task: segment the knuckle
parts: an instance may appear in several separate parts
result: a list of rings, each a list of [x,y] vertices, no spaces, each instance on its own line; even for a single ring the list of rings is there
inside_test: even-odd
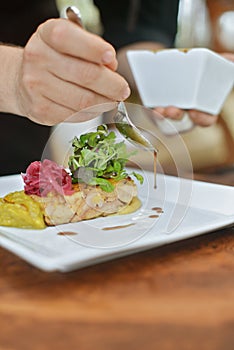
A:
[[[82,110],[94,104],[94,96],[92,92],[86,91],[85,93],[80,96],[79,103],[79,110]]]
[[[40,55],[40,51],[34,46],[32,42],[33,42],[33,38],[35,34],[32,36],[32,40],[30,40],[27,44],[24,49],[24,58],[25,62],[29,62],[34,61],[38,59]]]
[[[31,115],[35,116],[33,117],[39,120],[45,118],[47,116],[48,110],[48,104],[45,102],[40,101],[40,103],[38,102],[33,104],[31,110]]]
[[[82,72],[82,76],[83,84],[84,84],[88,86],[92,85],[95,80],[97,80],[101,73],[100,71],[100,67],[94,64],[90,64],[86,63],[84,68]]]
[[[53,116],[53,113],[51,113],[51,106],[50,102],[44,99],[38,99],[36,102],[31,105],[30,114],[31,115],[33,120],[34,120],[38,123],[45,125],[51,126],[57,123],[58,121],[55,117],[51,117]]]
[[[32,74],[27,73],[22,76],[22,83],[25,88],[27,89],[25,90],[31,91],[31,90],[35,89],[35,88],[38,84],[38,82]]]
[[[49,38],[52,45],[56,47],[59,47],[61,44],[66,39],[67,27],[63,21],[59,21],[53,20],[51,27],[50,33],[49,34]]]

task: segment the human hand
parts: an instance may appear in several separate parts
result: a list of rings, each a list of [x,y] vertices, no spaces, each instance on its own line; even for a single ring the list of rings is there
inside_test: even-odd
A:
[[[117,62],[114,48],[108,43],[101,38],[84,30],[68,20],[62,19],[51,19],[40,25],[37,30],[29,40],[24,50],[17,81],[17,101],[19,113],[40,124],[53,125],[63,121],[76,112],[94,105],[123,100],[129,96],[130,92],[127,81],[114,71],[117,69]]]
[[[220,55],[227,59],[233,62],[234,62],[234,53],[228,52],[224,52],[226,53],[223,53]]]
[[[157,112],[155,114],[156,118],[160,118],[160,116],[172,119],[173,120],[180,120],[183,118],[185,111],[189,116],[195,125],[203,126],[204,127],[209,126],[216,123],[218,118],[218,115],[214,115],[203,112],[196,110],[186,110],[186,111],[173,106],[170,106],[166,107],[158,107],[153,109],[153,111]]]

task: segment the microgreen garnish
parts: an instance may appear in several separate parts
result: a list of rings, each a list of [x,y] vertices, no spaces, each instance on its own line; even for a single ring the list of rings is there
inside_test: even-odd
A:
[[[90,132],[74,138],[72,142],[73,150],[73,155],[70,156],[68,164],[72,175],[72,179],[73,183],[83,182],[92,185],[99,185],[101,189],[107,192],[112,192],[114,188],[113,184],[107,179],[113,179],[117,181],[128,177],[129,175],[126,171],[125,167],[129,157],[134,153],[128,153],[126,146],[124,141],[116,143],[116,136],[113,131],[109,132],[106,125],[99,125],[96,132]],[[142,185],[143,181],[143,177],[139,174],[132,172],[132,174]]]

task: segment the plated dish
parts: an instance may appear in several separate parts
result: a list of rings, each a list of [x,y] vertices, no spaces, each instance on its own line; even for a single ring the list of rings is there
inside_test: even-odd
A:
[[[17,255],[31,264],[45,271],[58,271],[65,272],[124,256],[206,233],[234,223],[234,188],[229,186],[217,185],[168,176],[161,174],[157,176],[158,189],[153,190],[154,176],[152,172],[143,172],[144,180],[143,185],[137,184],[139,198],[143,206],[133,213],[122,216],[110,216],[91,220],[48,227],[42,230],[22,229],[11,227],[0,227],[0,245]],[[22,180],[20,175],[0,177],[0,197],[14,190],[22,190]],[[163,213],[158,213],[152,208],[162,208]],[[60,232],[72,232],[76,234],[61,235]],[[113,227],[113,230],[102,230],[107,227]],[[153,214],[159,217],[150,218]],[[126,227],[115,228],[124,225]]]
[[[96,132],[91,132],[73,140],[74,151],[69,160],[68,170],[48,160],[34,162],[28,168],[25,174],[1,177],[0,182],[1,212],[0,245],[11,251],[35,266],[46,271],[68,271],[183,239],[214,230],[234,223],[234,188],[204,183],[162,175],[157,175],[157,188],[154,187],[154,173],[129,169],[125,167],[128,158],[124,142],[116,143],[114,134],[108,131],[105,126],[99,126]]]
[[[133,178],[143,183],[143,176],[132,170],[129,174],[125,167],[130,156],[128,152],[124,141],[116,142],[116,136],[113,130],[109,132],[106,125],[99,125],[96,130],[74,138],[72,142],[73,152],[69,159],[67,169],[48,159],[41,161],[35,161],[29,165],[22,177],[24,184],[24,189],[6,194],[0,201],[0,225],[16,227],[27,229],[43,229],[47,226],[52,226],[81,221],[114,214],[125,214],[137,210],[141,205],[137,195],[137,188]]]

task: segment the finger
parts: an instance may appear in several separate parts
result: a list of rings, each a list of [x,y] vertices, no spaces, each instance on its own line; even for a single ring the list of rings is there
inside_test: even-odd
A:
[[[102,65],[99,65],[65,55],[58,54],[55,52],[51,52],[48,58],[48,63],[50,57],[50,64],[48,68],[51,73],[59,78],[88,89],[100,95],[102,95],[112,100],[121,101],[127,98],[130,94],[130,90],[128,84],[125,79],[115,72],[106,67]]]
[[[162,120],[166,117],[164,117],[164,112],[165,108],[163,107],[157,107],[152,109],[154,113],[154,117],[157,119]]]
[[[189,113],[190,119],[196,124],[203,127],[212,125],[216,123],[218,118],[218,116],[217,115],[213,115],[195,110],[190,110]]]
[[[70,21],[63,19],[51,19],[39,26],[37,32],[38,36],[46,43],[54,49],[62,53],[77,57],[99,64],[105,64],[110,66],[108,67],[117,67],[116,54],[114,48],[100,37],[94,34],[88,32],[76,25]]]
[[[184,114],[184,110],[178,108],[173,106],[169,106],[164,108],[164,114],[163,114],[164,116],[174,120],[180,120],[182,119]]]
[[[103,96],[92,91],[66,81],[59,79],[55,76],[49,73],[48,72],[49,76],[43,79],[43,76],[40,77],[41,81],[37,83],[38,93],[43,96],[50,100],[74,111],[79,111],[87,108],[93,105],[103,104],[111,101],[110,99]],[[46,80],[46,84],[44,83]]]
[[[82,110],[71,115],[67,121],[71,123],[81,122],[85,122],[96,117],[101,115],[105,112],[107,112],[117,108],[117,103],[115,102],[107,102],[109,103],[104,103],[96,105],[93,106]]]
[[[31,105],[31,107],[28,111],[26,115],[29,119],[37,123],[44,125],[52,126],[67,120],[75,113],[75,111],[60,104],[54,102],[45,97],[41,96],[37,99],[37,103]]]
[[[102,65],[99,65],[63,54],[59,53],[54,50],[41,40],[36,39],[38,38],[34,34],[24,50],[24,60],[26,64],[24,66],[24,74],[29,76],[29,80],[34,79],[36,70],[37,68],[40,72],[36,74],[38,75],[40,80],[41,71],[48,71],[64,80],[86,87],[102,95],[114,100],[119,101],[127,98],[130,94],[130,90],[126,81],[121,76]],[[31,83],[35,85],[35,81]]]
[[[224,53],[222,53],[221,56],[229,60],[234,62],[234,53],[230,53],[226,52]]]

